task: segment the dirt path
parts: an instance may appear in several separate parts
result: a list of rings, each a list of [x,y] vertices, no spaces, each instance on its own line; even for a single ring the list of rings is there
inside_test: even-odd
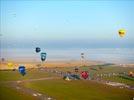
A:
[[[45,78],[32,79],[24,80],[16,81],[12,81],[15,82],[19,83],[28,82],[38,81],[45,80],[58,79],[61,79],[58,77],[47,77]]]

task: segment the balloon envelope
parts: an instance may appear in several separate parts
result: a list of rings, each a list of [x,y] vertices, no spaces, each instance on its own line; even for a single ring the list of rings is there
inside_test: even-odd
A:
[[[89,78],[87,77],[89,76],[87,71],[83,71],[82,73],[81,71],[81,77],[83,77],[85,79]]]
[[[41,60],[44,61],[46,60],[46,56],[47,54],[43,52],[41,54]]]
[[[75,68],[75,72],[78,72],[80,70],[77,68]]]
[[[35,49],[36,53],[38,53],[42,50],[38,47],[36,47],[36,51]]]
[[[20,74],[24,76],[26,74],[25,69],[25,67],[23,66],[19,66],[19,70]]]
[[[7,65],[9,66],[7,67],[11,67],[9,68],[13,67],[13,63],[9,62]]]
[[[127,32],[123,29],[120,29],[118,32],[120,37],[124,37],[126,33]]]

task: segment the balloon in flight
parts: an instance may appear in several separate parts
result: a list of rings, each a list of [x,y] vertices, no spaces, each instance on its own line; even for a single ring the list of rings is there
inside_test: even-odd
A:
[[[37,46],[35,50],[36,52],[37,53],[38,53],[42,50],[38,47]]]
[[[87,71],[82,71],[81,73],[81,77],[84,77],[82,78],[87,79],[89,76]]]
[[[77,68],[75,68],[75,72],[78,72],[80,70]]]
[[[8,67],[12,68],[13,67],[13,63],[10,62],[6,65],[8,65]]]
[[[44,52],[42,52],[41,55],[41,60],[44,61],[46,60],[46,55],[48,55]]]
[[[19,70],[18,68],[20,74],[24,76],[26,73],[26,71],[25,66],[19,66]]]
[[[126,30],[124,29],[120,29],[118,32],[118,33],[120,37],[124,37],[126,33]]]

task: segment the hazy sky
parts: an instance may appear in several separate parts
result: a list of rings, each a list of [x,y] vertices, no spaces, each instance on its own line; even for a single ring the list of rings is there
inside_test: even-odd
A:
[[[98,0],[94,1],[94,0],[89,1],[85,0],[84,1],[76,0],[65,1],[59,0],[56,1],[52,0],[48,1],[38,0],[40,1],[32,0],[19,0],[21,1],[13,0],[1,0],[0,2],[1,12],[0,16],[1,20],[0,21],[1,23],[0,28],[1,28],[0,32],[1,36],[0,35],[1,41],[1,48],[29,48],[37,46],[42,46],[48,48],[78,48],[107,47],[114,47],[118,48],[123,47],[134,47],[134,0],[113,0],[109,1],[105,0],[100,1]],[[127,32],[125,38],[120,38],[118,35],[118,30],[123,27]]]

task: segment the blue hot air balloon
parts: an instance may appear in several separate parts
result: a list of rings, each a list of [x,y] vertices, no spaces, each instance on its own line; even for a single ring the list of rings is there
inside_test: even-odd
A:
[[[47,54],[43,52],[41,54],[41,60],[44,61],[46,60],[46,56]]]
[[[24,76],[26,74],[25,70],[25,66],[19,66],[19,70],[20,74]]]
[[[42,50],[38,47],[37,46],[35,50],[36,52],[37,53],[38,53]]]

